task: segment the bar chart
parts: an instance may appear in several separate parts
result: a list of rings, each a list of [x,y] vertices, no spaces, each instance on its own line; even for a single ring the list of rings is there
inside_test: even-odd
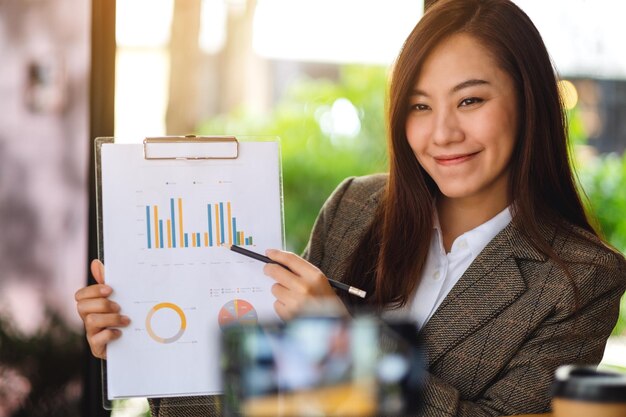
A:
[[[253,235],[247,235],[238,228],[237,218],[234,214],[233,204],[229,201],[206,204],[206,218],[203,222],[205,225],[202,230],[189,230],[185,228],[186,223],[183,198],[170,198],[169,207],[165,210],[157,205],[145,205],[145,217],[146,243],[148,249],[204,248],[231,245],[250,246],[254,245]]]

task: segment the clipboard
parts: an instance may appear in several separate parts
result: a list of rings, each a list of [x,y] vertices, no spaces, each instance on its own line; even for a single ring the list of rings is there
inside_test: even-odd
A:
[[[131,324],[122,330],[122,337],[107,346],[108,361],[102,361],[103,405],[107,410],[131,407],[135,398],[152,398],[153,403],[163,407],[196,405],[218,410],[221,391],[219,342],[221,331],[233,324],[277,319],[270,290],[273,280],[263,276],[261,264],[238,256],[220,247],[232,244],[247,246],[261,252],[270,247],[285,248],[281,166],[279,137],[189,136],[146,137],[141,144],[119,144],[114,137],[95,138],[98,258],[105,263],[105,281],[115,289],[110,299],[120,304],[123,313],[131,318]]]

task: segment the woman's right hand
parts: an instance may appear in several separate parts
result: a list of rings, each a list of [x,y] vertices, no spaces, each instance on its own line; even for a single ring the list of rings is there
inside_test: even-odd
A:
[[[91,272],[97,283],[80,289],[76,292],[75,297],[77,304],[77,310],[85,326],[87,340],[93,355],[102,359],[106,359],[106,347],[108,343],[121,337],[121,331],[115,327],[125,327],[130,323],[130,319],[126,316],[120,314],[120,306],[116,303],[108,299],[112,292],[112,288],[108,286],[104,283],[104,265],[98,260],[93,260],[91,264]]]

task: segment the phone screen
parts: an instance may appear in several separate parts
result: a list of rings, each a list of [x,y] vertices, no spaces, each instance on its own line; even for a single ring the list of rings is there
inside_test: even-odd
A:
[[[419,409],[419,394],[422,383],[423,369],[415,325],[411,323],[385,324],[370,315],[351,319],[320,317],[304,317],[282,323],[226,328],[223,336],[222,355],[225,415],[257,417],[264,416],[347,416],[400,415],[415,412]]]

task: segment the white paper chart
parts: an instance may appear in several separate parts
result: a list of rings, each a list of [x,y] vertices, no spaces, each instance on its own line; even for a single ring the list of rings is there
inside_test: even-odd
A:
[[[111,297],[131,320],[121,337],[107,346],[108,399],[135,397],[155,397],[212,394],[221,392],[219,349],[221,330],[229,325],[276,319],[270,287],[275,282],[262,273],[263,264],[228,250],[227,245],[236,244],[261,253],[268,248],[283,248],[279,147],[278,142],[241,142],[238,159],[204,160],[144,160],[142,145],[120,144],[103,144],[101,149],[102,171],[102,203],[105,279],[114,291]]]

